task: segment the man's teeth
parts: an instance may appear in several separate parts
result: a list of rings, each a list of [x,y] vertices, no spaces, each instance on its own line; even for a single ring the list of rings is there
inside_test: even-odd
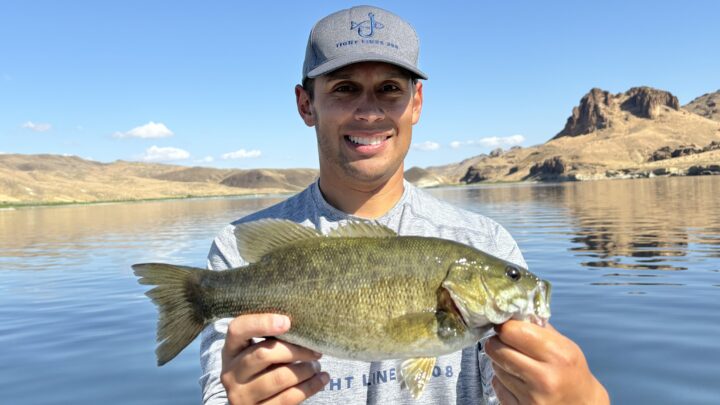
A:
[[[349,136],[350,141],[356,144],[365,145],[377,145],[383,142],[386,139],[383,137],[365,137]]]

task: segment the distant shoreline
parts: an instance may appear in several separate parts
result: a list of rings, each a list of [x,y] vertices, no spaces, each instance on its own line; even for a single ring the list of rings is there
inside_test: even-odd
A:
[[[124,199],[99,200],[95,201],[52,201],[14,202],[0,201],[0,212],[4,211],[28,208],[63,206],[90,205],[169,201],[199,199],[242,198],[279,197],[293,195],[299,191],[258,192],[231,194],[214,194],[173,196],[150,198]],[[560,176],[553,176],[549,178],[536,178],[524,180],[515,180],[485,181],[465,183],[441,183],[419,188],[430,189],[477,187],[486,187],[522,184],[554,184],[601,181],[632,180],[677,177],[704,177],[708,175],[719,175],[719,172],[700,174],[674,173],[670,174],[654,175],[649,172],[637,172],[629,174],[621,175],[614,177],[598,177],[576,178]]]
[[[169,201],[183,200],[206,199],[233,198],[235,199],[282,196],[293,194],[293,192],[285,193],[253,193],[231,194],[217,194],[190,196],[185,196],[131,199],[106,200],[90,201],[72,201],[50,202],[28,202],[16,203],[0,202],[0,211],[21,209],[26,208],[33,208],[63,206],[98,205],[110,204],[133,203]]]

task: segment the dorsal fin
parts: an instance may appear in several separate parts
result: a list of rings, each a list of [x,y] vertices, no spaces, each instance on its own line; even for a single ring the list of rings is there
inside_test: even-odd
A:
[[[237,242],[237,247],[240,254],[243,259],[250,263],[255,262],[270,252],[287,244],[301,240],[323,236],[314,229],[304,226],[288,220],[278,219],[262,219],[262,220],[247,222],[236,225],[234,232]]]
[[[327,236],[330,237],[394,237],[398,234],[386,226],[373,221],[364,222],[358,221],[352,221],[331,231]]]

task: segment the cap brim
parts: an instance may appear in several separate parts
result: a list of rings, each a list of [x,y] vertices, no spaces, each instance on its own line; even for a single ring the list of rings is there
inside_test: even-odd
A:
[[[366,62],[383,62],[395,65],[404,69],[421,79],[428,80],[427,75],[418,69],[416,67],[395,59],[383,55],[372,53],[367,53],[363,54],[349,55],[329,60],[313,69],[307,73],[306,77],[310,78],[314,78],[355,63]]]

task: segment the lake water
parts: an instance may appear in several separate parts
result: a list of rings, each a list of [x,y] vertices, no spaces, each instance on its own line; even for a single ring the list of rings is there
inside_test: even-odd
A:
[[[614,403],[720,404],[720,176],[554,184],[518,184],[430,190],[435,196],[496,219],[515,236],[532,271],[553,282],[552,324],[582,346],[593,371],[608,388]],[[165,366],[156,368],[154,356],[156,311],[129,268],[132,263],[155,261],[202,266],[213,236],[229,221],[279,201],[282,197],[189,200],[38,208],[0,211],[0,404],[50,404],[166,404],[199,403],[198,341]]]

